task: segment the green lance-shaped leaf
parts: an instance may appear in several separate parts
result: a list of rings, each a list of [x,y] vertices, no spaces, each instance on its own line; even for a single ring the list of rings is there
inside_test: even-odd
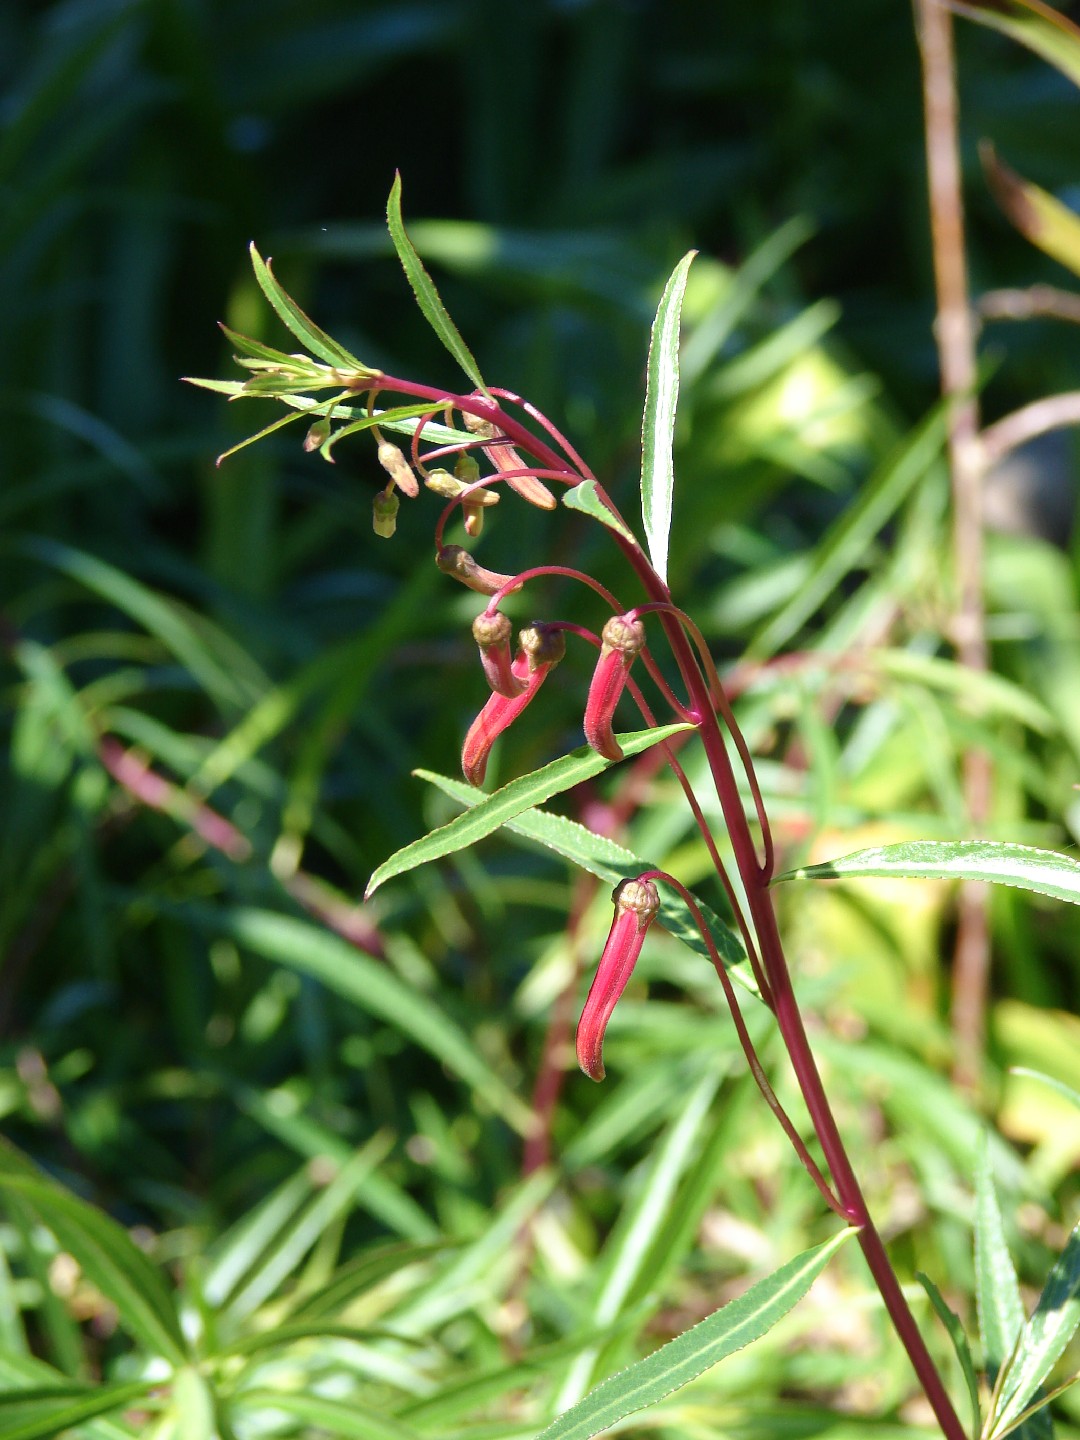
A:
[[[401,209],[401,177],[397,173],[388,199],[387,210],[388,230],[398,256],[422,312],[436,334],[475,386],[487,394],[487,389],[475,359],[449,315],[435,285],[423,264],[405,229]]]
[[[540,809],[530,809],[507,823],[505,829],[512,834],[550,850],[614,887],[621,881],[635,877],[655,867],[640,856],[607,837],[596,834],[574,820]],[[736,933],[696,894],[695,898],[727,969],[748,991],[760,998],[758,987]],[[658,924],[709,961],[710,954],[682,899],[665,886],[660,887],[661,909]],[[412,772],[468,807],[474,808],[489,798],[486,793],[458,779],[419,769]]]
[[[174,1364],[183,1363],[187,1350],[170,1294],[160,1273],[119,1224],[99,1210],[36,1173],[33,1167],[12,1147],[0,1143],[0,1191],[24,1206],[77,1262],[90,1281],[117,1308],[120,1325],[155,1355],[161,1355]]]
[[[857,1230],[848,1228],[824,1244],[798,1256],[721,1309],[645,1358],[601,1383],[542,1432],[536,1440],[586,1440],[611,1428],[625,1417],[654,1404],[736,1351],[759,1339],[778,1323],[808,1291],[813,1281],[834,1254]]]
[[[1017,1076],[1025,1076],[1049,1087],[1078,1108],[1080,1108],[1080,1092],[1056,1078],[1025,1066],[1010,1066],[1010,1073]]]
[[[852,853],[847,856],[788,872],[777,879],[842,879],[876,877],[893,878],[974,880],[1007,885],[1080,905],[1080,862],[1058,853],[1012,843],[984,841],[917,841],[898,843]]]
[[[1080,216],[1040,187],[1026,180],[998,159],[992,144],[984,143],[980,152],[986,176],[995,200],[1016,228],[1034,245],[1074,273],[1080,276]]]
[[[7,1440],[50,1440],[100,1416],[135,1405],[146,1399],[160,1382],[134,1381],[92,1387],[51,1387],[39,1390],[14,1389],[0,1396],[0,1434]]]
[[[641,487],[642,514],[651,563],[666,585],[674,476],[672,448],[679,389],[679,345],[681,312],[689,268],[697,252],[691,251],[679,262],[668,281],[659,305],[652,329],[648,356],[646,398],[643,417]]]
[[[582,746],[536,771],[515,780],[490,795],[487,800],[438,829],[399,850],[373,872],[365,894],[366,899],[387,880],[408,872],[421,864],[440,858],[474,844],[523,812],[584,781],[593,778],[607,768],[611,763],[587,746]],[[693,727],[682,722],[617,736],[625,757],[631,757],[670,737]]]
[[[587,480],[565,492],[562,497],[562,502],[566,507],[588,515],[596,519],[623,538],[636,545],[638,543],[635,536],[599,495],[596,480]]]
[[[1016,1348],[1004,1368],[994,1413],[988,1426],[989,1440],[994,1440],[1011,1430],[1033,1401],[1080,1325],[1080,1229],[1077,1225],[1052,1269],[1032,1316],[1022,1330]]]
[[[288,294],[272,274],[269,262],[264,261],[253,241],[249,248],[253,267],[258,284],[279,317],[292,334],[304,344],[311,353],[333,367],[352,372],[365,372],[376,377],[380,372],[371,370],[312,321]]]
[[[1057,10],[1039,0],[946,0],[954,11],[1007,35],[1026,46],[1080,85],[1080,29]]]
[[[980,1426],[980,1410],[978,1381],[968,1341],[959,1318],[950,1308],[935,1283],[922,1272],[916,1272],[916,1277],[925,1289],[934,1309],[949,1335],[961,1367],[968,1393],[972,1414],[972,1434],[977,1433]]]
[[[984,1135],[980,1148],[976,1173],[975,1251],[976,1277],[976,1297],[984,1355],[989,1378],[992,1385],[1002,1365],[1013,1349],[1024,1320],[1024,1313],[1019,1284],[1005,1237],[1004,1226],[994,1184],[988,1146]]]
[[[983,1351],[989,1384],[993,1387],[1004,1364],[1015,1348],[1025,1317],[1020,1288],[1006,1240],[1004,1224],[995,1188],[988,1141],[984,1133],[981,1142],[976,1166],[975,1253],[976,1300]],[[1018,1432],[1017,1440],[1048,1440],[1052,1432],[1047,1411],[1039,1411],[1025,1422]]]
[[[340,937],[306,921],[254,908],[232,908],[223,915],[187,907],[186,913],[229,935],[235,942],[268,959],[314,978],[331,990],[402,1033],[435,1056],[481,1096],[506,1122],[523,1134],[529,1134],[534,1117],[481,1056],[473,1042],[441,1008],[398,978],[393,971],[368,957]]]

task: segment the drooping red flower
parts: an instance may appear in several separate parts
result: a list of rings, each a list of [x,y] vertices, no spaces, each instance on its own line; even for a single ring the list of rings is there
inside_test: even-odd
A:
[[[479,649],[481,661],[488,683],[493,693],[510,699],[515,698],[528,688],[528,681],[520,678],[513,674],[509,642],[512,627],[508,618],[500,612],[484,610],[473,622],[472,630]]]
[[[634,659],[645,644],[644,624],[631,614],[611,616],[601,632],[602,647],[589,689],[584,718],[584,732],[589,745],[608,760],[616,761],[623,759],[623,752],[615,738],[613,727],[614,712]]]
[[[493,693],[469,729],[463,746],[462,759],[463,774],[470,783],[478,787],[482,785],[491,748],[495,740],[530,703],[550,669],[562,659],[565,652],[565,640],[562,632],[548,625],[535,623],[519,632],[520,651],[509,668],[512,679],[523,686],[519,693],[509,696],[499,693]]]
[[[657,887],[652,880],[625,880],[613,891],[615,913],[605,946],[577,1028],[576,1048],[579,1066],[588,1077],[598,1082],[604,1079],[603,1044],[606,1028],[612,1013],[628,982],[641,952],[646,932],[659,910],[660,902]]]

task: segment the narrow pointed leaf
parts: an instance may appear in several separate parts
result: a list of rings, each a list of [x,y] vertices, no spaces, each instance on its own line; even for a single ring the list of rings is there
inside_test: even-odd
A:
[[[423,314],[443,344],[475,386],[487,394],[487,389],[475,359],[450,317],[432,280],[422,262],[405,229],[401,209],[401,174],[396,174],[387,205],[387,219],[389,232],[397,254]]]
[[[324,458],[329,458],[334,445],[344,438],[377,426],[388,428],[399,428],[396,422],[419,419],[423,415],[430,414],[431,403],[404,405],[362,416],[333,433],[319,449]],[[428,438],[427,426],[424,437]]]
[[[968,1341],[959,1318],[949,1307],[935,1283],[922,1272],[916,1272],[916,1277],[925,1289],[933,1307],[948,1333],[961,1367],[968,1393],[972,1416],[972,1435],[979,1432],[981,1419],[978,1381]]]
[[[625,1417],[658,1402],[728,1356],[762,1337],[792,1309],[835,1253],[857,1231],[849,1227],[824,1244],[798,1256],[727,1305],[642,1360],[604,1381],[541,1433],[536,1440],[589,1440],[614,1426]]]
[[[128,1407],[145,1399],[159,1382],[137,1381],[66,1391],[59,1388],[33,1391],[12,1390],[0,1396],[0,1434],[7,1440],[50,1440],[74,1427],[115,1410]]]
[[[303,1422],[303,1434],[317,1433],[357,1440],[420,1440],[419,1433],[391,1417],[359,1405],[355,1400],[343,1400],[274,1388],[265,1390],[245,1389],[242,1396],[244,1412],[257,1413],[263,1410],[272,1414],[282,1412]]]
[[[117,1308],[120,1325],[155,1354],[179,1364],[184,1360],[187,1349],[172,1301],[161,1274],[120,1225],[89,1204],[37,1174],[29,1163],[12,1147],[0,1146],[0,1190],[22,1203],[46,1229],[51,1230],[62,1248],[73,1256],[94,1286]]]
[[[603,502],[597,492],[597,481],[589,480],[583,482],[564,493],[561,501],[566,507],[586,514],[596,519],[613,531],[637,546],[636,537],[611,509]]]
[[[392,1026],[440,1060],[448,1069],[474,1088],[495,1111],[521,1133],[530,1133],[534,1115],[485,1061],[474,1043],[440,1007],[398,978],[392,970],[364,954],[338,936],[308,922],[256,908],[233,908],[223,915],[207,913],[207,923],[255,953],[319,980],[327,988]]]
[[[984,1134],[980,1147],[976,1169],[975,1260],[976,1299],[983,1353],[989,1382],[993,1389],[1001,1368],[1013,1352],[1025,1319],[1020,1287],[1006,1240],[1003,1220],[995,1188],[988,1144]],[[1038,1411],[1018,1430],[1016,1440],[1047,1440],[1051,1433],[1048,1411]]]
[[[329,365],[351,371],[363,371],[368,369],[361,361],[322,330],[295,302],[274,277],[269,262],[264,261],[253,241],[249,248],[253,267],[257,281],[267,299],[289,331],[306,346],[309,351]]]
[[[245,438],[217,456],[215,466],[220,467],[223,462],[231,456],[295,421],[303,418],[303,412],[297,411],[292,411],[272,422],[260,430]]]
[[[1040,0],[946,0],[955,12],[1003,33],[1024,45],[1080,85],[1080,29],[1062,14]]]
[[[626,1311],[635,1282],[642,1278],[642,1268],[652,1253],[652,1245],[663,1231],[680,1181],[700,1145],[699,1138],[722,1077],[716,1069],[705,1074],[687,1096],[644,1167],[642,1182],[623,1208],[595,1268],[590,1308],[584,1325],[591,1331],[610,1324]],[[559,1409],[578,1403],[592,1382],[600,1355],[600,1346],[591,1346],[575,1359],[556,1403]]]
[[[843,879],[871,877],[974,880],[1007,885],[1080,905],[1080,862],[1058,853],[1005,842],[977,841],[908,841],[856,852],[850,855],[786,873],[778,879]]]
[[[1038,248],[1076,275],[1080,275],[1080,216],[1052,195],[1023,177],[999,160],[992,146],[986,143],[981,149],[982,161],[992,193],[999,206],[1019,231]]]
[[[1080,1229],[1077,1225],[1052,1269],[1032,1316],[1021,1332],[1019,1343],[1004,1371],[997,1405],[990,1432],[991,1437],[1003,1435],[1021,1417],[1047,1379],[1080,1325]]]
[[[648,356],[646,397],[643,418],[641,488],[642,515],[650,558],[653,567],[666,585],[674,477],[672,448],[679,389],[679,347],[681,312],[689,268],[697,252],[692,250],[679,262],[667,283],[658,308],[652,329]]]
[[[244,387],[247,382],[239,380],[219,380],[199,377],[183,376],[181,381],[200,388],[227,395],[233,398],[243,397],[247,393]]]
[[[1080,1092],[1056,1078],[1030,1068],[1022,1066],[1010,1067],[1010,1073],[1014,1075],[1026,1076],[1048,1086],[1078,1108],[1080,1108]]]
[[[554,852],[614,887],[621,881],[638,876],[654,865],[611,839],[598,835],[576,821],[539,809],[529,809],[504,826],[510,833]],[[758,988],[737,935],[698,895],[694,895],[718,949],[732,977],[760,999]],[[660,887],[661,908],[658,923],[689,947],[711,962],[709,953],[682,900],[665,887]],[[475,807],[489,797],[464,781],[420,769],[413,772],[468,807]]]
[[[219,327],[230,342],[245,357],[256,358],[283,365],[295,364],[295,358],[287,353],[230,328],[221,321]]]
[[[752,640],[747,652],[755,658],[764,659],[785,645],[818,608],[836,594],[845,576],[864,564],[878,534],[942,453],[946,435],[947,415],[944,405],[938,405],[891,453],[860,488],[859,493],[815,549],[810,566],[796,593]]]
[[[611,763],[587,746],[582,746],[536,771],[510,782],[474,808],[397,852],[375,870],[368,884],[365,899],[387,880],[408,872],[421,864],[440,858],[476,843],[525,811],[582,782],[601,774]],[[672,736],[694,727],[677,723],[617,736],[625,757],[631,757]]]
[[[1012,1351],[1025,1318],[1018,1281],[1006,1240],[1003,1221],[994,1185],[988,1147],[984,1140],[980,1148],[976,1174],[975,1250],[976,1278],[976,1298],[984,1357],[990,1382],[994,1383],[1000,1368]]]

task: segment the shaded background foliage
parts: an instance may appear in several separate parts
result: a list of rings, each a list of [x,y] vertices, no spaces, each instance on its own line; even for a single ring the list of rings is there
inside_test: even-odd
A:
[[[177,382],[228,368],[215,317],[278,343],[246,264],[252,237],[312,314],[371,363],[437,383],[457,380],[413,307],[380,221],[395,167],[414,234],[484,371],[552,413],[622,497],[635,482],[645,340],[659,285],[688,245],[704,252],[687,317],[703,326],[740,265],[778,234],[774,261],[688,386],[676,497],[675,584],[728,663],[794,593],[801,561],[849,508],[869,472],[932,403],[937,391],[917,57],[908,7],[885,0],[702,6],[688,3],[404,3],[67,0],[0,11],[0,385],[6,736],[13,762],[3,776],[0,1104],[6,1134],[128,1223],[196,1228],[178,1249],[190,1254],[309,1158],[388,1132],[385,1184],[340,1216],[343,1254],[373,1235],[470,1234],[518,1169],[510,1095],[526,1096],[557,975],[570,885],[550,862],[495,846],[397,889],[376,913],[392,972],[459,1024],[499,1084],[475,1112],[475,1084],[391,1018],[345,1006],[267,931],[250,928],[252,910],[298,919],[296,869],[329,883],[344,910],[377,862],[445,811],[408,776],[417,763],[452,774],[461,733],[482,697],[465,623],[474,610],[428,564],[432,507],[404,505],[392,545],[370,535],[370,497],[382,480],[369,446],[342,447],[335,469],[301,454],[290,432],[215,469],[212,457],[249,430],[251,418]],[[841,925],[790,903],[812,984],[834,999],[817,947],[855,967],[873,932],[886,932],[881,954],[844,994],[871,1040],[830,1056],[855,1105],[871,1072],[892,1074],[891,1144],[868,1183],[889,1194],[891,1162],[929,1188],[936,1227],[899,1241],[965,1281],[969,1240],[952,1202],[971,1165],[970,1117],[942,1089],[948,904],[935,898],[906,957],[901,922],[854,898]],[[1077,198],[1077,95],[1060,76],[997,36],[960,31],[960,69],[975,289],[1060,278],[993,210],[978,172],[975,143],[990,131],[1008,162],[1063,197]],[[1054,712],[1051,739],[1006,729],[995,744],[1018,755],[999,804],[1008,835],[1060,842],[1080,738],[1075,717],[1075,565],[1068,503],[1050,548],[1005,553],[1002,609],[1040,575],[1019,645],[1003,625],[1000,663]],[[622,1040],[627,1089],[611,1174],[641,1159],[685,1082],[687,1026],[709,1051],[723,1023],[673,947],[660,948],[652,996]],[[843,851],[844,818],[938,810],[958,825],[953,769],[964,720],[945,715],[939,748],[908,786],[909,742],[854,796],[830,772],[828,732],[807,693],[764,704],[758,729],[819,746],[810,826]],[[211,799],[253,846],[242,864],[194,843],[176,817],[133,806],[102,769],[94,746],[108,731],[196,790],[218,766]],[[998,899],[1000,990],[1037,1008],[1077,1008],[1076,923]],[[1080,332],[1050,322],[987,329],[987,416],[1077,382]],[[558,544],[613,583],[619,571],[575,522],[529,514],[528,546],[514,522],[491,522],[484,562],[513,570]],[[750,1214],[756,1185],[777,1207],[774,1234],[816,1236],[813,1198],[786,1199],[752,1157],[756,1120],[733,1110],[731,1150],[746,1166],[729,1206]],[[499,773],[576,743],[587,662],[569,661],[545,716]],[[940,477],[888,533],[915,568],[903,607],[934,570],[943,504]],[[776,381],[798,368],[837,428],[776,446]],[[1052,1050],[1069,1079],[1075,1033],[1011,1011],[1014,1036],[993,1061]],[[597,1245],[617,1208],[581,1141],[580,1222]],[[889,554],[871,540],[823,610],[835,623]],[[556,1125],[556,1151],[574,1154],[575,1135],[605,1101],[578,1083]],[[634,843],[694,860],[682,823],[661,807]],[[1074,1141],[1042,1155],[1051,1188],[1075,1159]],[[222,758],[253,712],[267,725],[249,751]],[[1076,466],[1065,443],[1044,461],[1067,489]],[[677,1004],[664,969],[692,987],[695,1019]],[[537,1312],[557,1332],[562,1301],[546,1293]],[[933,1144],[919,1134],[929,1112],[941,1121]],[[892,1014],[875,981],[905,1000]],[[654,1066],[654,1099],[634,1066]],[[707,1305],[693,1285],[674,1304]],[[813,643],[800,622],[784,642]]]

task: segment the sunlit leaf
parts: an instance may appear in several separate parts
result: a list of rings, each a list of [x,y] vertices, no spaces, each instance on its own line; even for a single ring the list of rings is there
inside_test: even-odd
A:
[[[597,492],[597,481],[587,480],[565,492],[562,497],[562,502],[566,507],[591,516],[630,542],[637,544],[636,537],[600,497]]]
[[[612,886],[655,867],[646,860],[618,843],[566,817],[534,807],[505,824],[507,832],[551,850]],[[716,945],[732,977],[755,995],[760,994],[737,935],[700,896],[694,895]],[[660,886],[661,908],[658,923],[707,960],[712,959],[682,900],[667,887]],[[468,807],[475,807],[487,798],[486,794],[461,780],[420,769],[414,773]]]
[[[329,989],[391,1025],[442,1061],[450,1070],[476,1089],[494,1109],[519,1131],[529,1133],[533,1124],[532,1113],[484,1060],[475,1044],[434,1001],[405,984],[390,970],[337,936],[312,924],[269,911],[236,907],[208,919],[223,933],[260,955],[317,979]]]
[[[747,650],[756,658],[767,658],[787,643],[823,603],[835,594],[845,576],[863,563],[876,537],[942,452],[946,434],[946,413],[940,405],[903,440],[861,487],[858,495],[814,550],[808,572],[801,578],[797,592],[753,639]]]
[[[333,339],[308,317],[273,276],[269,261],[264,261],[253,241],[249,248],[253,267],[258,284],[283,323],[314,355],[333,367],[352,372],[368,370],[359,359]]]
[[[986,144],[981,149],[982,160],[992,192],[998,204],[1019,231],[1036,246],[1075,274],[1080,276],[1080,216],[1043,189],[1022,177],[997,158],[993,146]]]
[[[641,499],[644,525],[651,563],[666,585],[674,474],[672,449],[679,390],[679,345],[681,312],[689,268],[697,252],[692,250],[679,262],[668,281],[658,307],[651,334],[647,366],[647,381],[642,433]]]
[[[558,794],[602,773],[611,763],[587,746],[582,746],[536,771],[512,781],[489,796],[487,800],[438,829],[404,847],[379,866],[372,875],[366,891],[366,899],[382,884],[423,864],[455,852],[476,843],[525,810],[544,803]],[[674,735],[694,727],[677,723],[617,736],[625,757],[631,757]]]
[[[1058,1093],[1076,1107],[1080,1109],[1080,1092],[1056,1078],[1025,1066],[1014,1066],[1010,1068],[1010,1074],[1025,1076],[1044,1084]]]
[[[1005,1366],[989,1431],[990,1437],[1001,1436],[1011,1428],[1032,1402],[1080,1326],[1080,1228],[1078,1224],[1054,1265],[1032,1315],[1021,1331],[1017,1347]]]
[[[346,1401],[281,1389],[251,1390],[242,1391],[238,1404],[246,1414],[257,1415],[261,1412],[293,1416],[305,1424],[304,1432],[341,1437],[345,1440],[419,1440],[418,1433],[402,1423],[351,1400]],[[264,1433],[259,1426],[253,1433]]]
[[[641,1184],[631,1195],[600,1256],[589,1305],[587,1328],[600,1328],[613,1323],[622,1312],[656,1240],[665,1227],[678,1182],[701,1145],[701,1132],[722,1077],[716,1069],[702,1076],[676,1113],[644,1169]],[[595,1345],[578,1357],[561,1389],[556,1405],[561,1409],[576,1403],[592,1382],[600,1350]]]
[[[0,1146],[0,1190],[22,1203],[44,1227],[52,1231],[61,1247],[72,1255],[92,1283],[116,1307],[120,1324],[153,1352],[177,1364],[183,1361],[187,1349],[172,1300],[160,1273],[119,1224],[104,1213],[42,1177],[36,1177],[32,1168],[12,1147]]]
[[[925,1289],[933,1307],[949,1336],[958,1359],[967,1389],[972,1415],[972,1433],[977,1433],[980,1423],[980,1410],[978,1381],[967,1337],[957,1314],[951,1310],[937,1286],[928,1276],[921,1272],[916,1272],[916,1277]]]
[[[0,1396],[0,1432],[5,1440],[49,1440],[99,1416],[137,1404],[145,1399],[155,1387],[155,1382],[137,1381],[69,1390],[14,1390]]]
[[[954,11],[1007,35],[1025,45],[1080,85],[1080,29],[1061,13],[1039,0],[946,0]]]
[[[975,1247],[975,1291],[983,1353],[989,1384],[993,1387],[1004,1364],[1013,1352],[1025,1318],[1019,1283],[1005,1237],[1004,1224],[997,1197],[987,1138],[984,1134],[980,1147],[976,1171]],[[1017,1430],[1017,1440],[1049,1440],[1052,1435],[1049,1413],[1043,1409],[1029,1419]]]
[[[591,1440],[629,1415],[654,1404],[733,1353],[762,1337],[792,1309],[835,1253],[857,1230],[848,1228],[824,1244],[793,1259],[720,1310],[632,1366],[606,1380],[539,1434],[536,1440]]]
[[[872,877],[973,880],[1007,885],[1080,905],[1080,862],[1053,852],[1005,842],[979,841],[925,841],[902,842],[856,852],[847,856],[788,872],[777,879],[844,879]]]
[[[422,312],[440,340],[475,386],[487,394],[487,389],[474,357],[451,319],[431,278],[423,264],[405,229],[401,209],[401,174],[396,174],[387,205],[387,219],[389,232],[400,261]]]

